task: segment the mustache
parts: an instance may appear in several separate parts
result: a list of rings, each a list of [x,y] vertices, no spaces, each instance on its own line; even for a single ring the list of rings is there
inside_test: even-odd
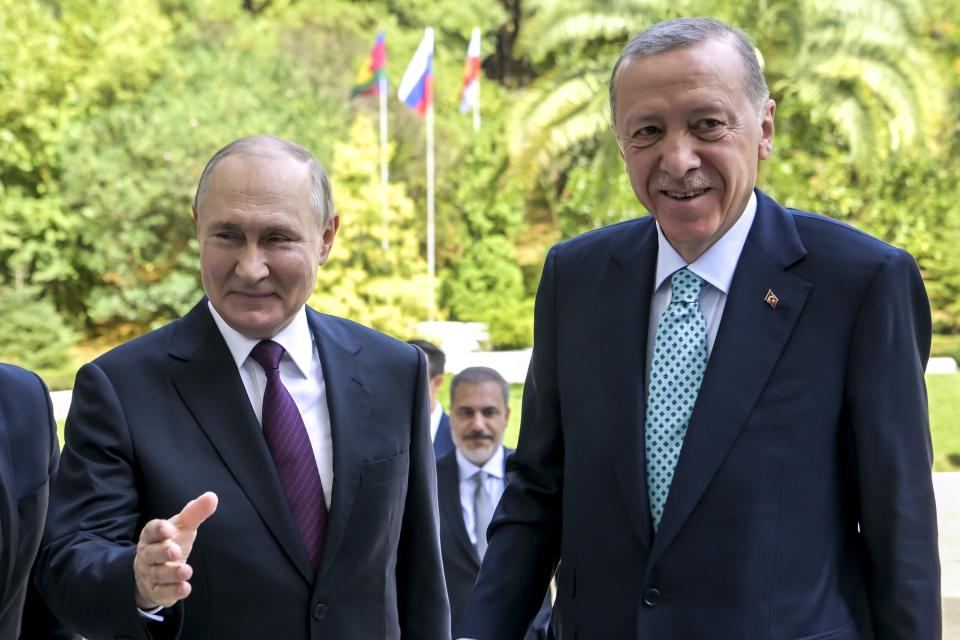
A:
[[[661,180],[655,185],[656,191],[692,191],[709,188],[710,184],[705,176],[698,174],[694,174],[690,176],[686,176],[680,180]]]
[[[492,435],[482,432],[475,431],[464,435],[462,440],[469,441],[477,441],[486,440],[493,441],[494,439]]]

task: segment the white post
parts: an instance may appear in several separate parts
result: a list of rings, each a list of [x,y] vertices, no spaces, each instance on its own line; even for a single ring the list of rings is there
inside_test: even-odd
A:
[[[480,77],[477,78],[475,90],[475,103],[473,107],[473,129],[475,133],[479,131],[481,123],[480,106]]]
[[[435,177],[434,138],[434,107],[432,99],[428,105],[426,116],[426,142],[427,146],[426,153],[427,191],[427,257],[429,298],[429,319],[433,320],[435,311],[435,208],[434,199]]]
[[[380,166],[380,187],[382,222],[382,234],[381,245],[385,251],[389,249],[389,227],[388,194],[389,173],[388,166],[388,131],[387,108],[387,82],[385,74],[381,74],[378,84],[379,104]]]

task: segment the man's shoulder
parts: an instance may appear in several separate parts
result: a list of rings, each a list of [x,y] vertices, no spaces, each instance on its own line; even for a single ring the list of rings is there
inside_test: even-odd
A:
[[[554,247],[555,251],[567,253],[602,251],[609,251],[612,246],[622,241],[624,237],[650,229],[654,228],[655,223],[653,217],[648,214],[638,218],[634,218],[588,231],[558,243]]]
[[[784,206],[761,193],[761,203],[766,204],[765,208],[774,207],[778,211],[792,220],[808,253],[840,261],[865,261],[874,262],[895,255],[908,256],[904,250],[894,246],[864,231],[849,223],[828,215]]]
[[[320,312],[307,306],[308,319],[312,329],[318,330],[327,337],[332,339],[346,348],[362,348],[378,353],[400,357],[409,357],[415,359],[418,352],[416,347],[372,328],[352,320]]]
[[[0,363],[0,389],[4,395],[8,395],[12,397],[22,398],[24,394],[35,394],[42,388],[39,377],[35,373],[12,364]]]

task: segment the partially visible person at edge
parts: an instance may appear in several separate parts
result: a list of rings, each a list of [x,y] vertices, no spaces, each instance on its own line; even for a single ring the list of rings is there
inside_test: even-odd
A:
[[[63,629],[51,615],[30,582],[30,578],[44,530],[51,484],[57,470],[60,453],[52,407],[46,386],[36,374],[10,364],[0,364],[0,639],[68,639],[76,637]]]
[[[775,111],[752,44],[743,33],[715,20],[686,18],[655,24],[628,42],[613,68],[609,91],[613,128],[634,193],[651,215],[594,231],[555,246],[546,259],[536,303],[534,348],[525,391],[518,449],[507,462],[507,485],[492,524],[482,569],[455,635],[480,640],[519,639],[533,618],[554,569],[559,583],[551,626],[557,640],[932,640],[941,638],[940,572],[924,372],[931,341],[930,309],[917,265],[908,253],[821,215],[785,208],[756,187],[758,164],[772,155]]]
[[[39,588],[55,613],[90,640],[122,638],[256,638],[364,640],[449,639],[449,614],[440,554],[434,465],[428,428],[427,364],[420,350],[352,322],[316,312],[305,304],[313,289],[318,268],[326,262],[340,224],[324,168],[301,146],[266,135],[240,139],[214,154],[201,177],[193,209],[205,297],[181,319],[98,357],[78,372],[50,520],[50,541],[40,555]]]
[[[435,456],[439,458],[454,449],[454,444],[451,437],[450,420],[438,398],[438,391],[443,382],[446,359],[444,352],[436,345],[428,341],[420,339],[407,341],[421,349],[426,356],[428,364],[430,409],[431,435]]]

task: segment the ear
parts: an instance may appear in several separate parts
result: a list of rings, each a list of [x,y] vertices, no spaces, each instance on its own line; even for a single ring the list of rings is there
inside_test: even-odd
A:
[[[319,265],[323,265],[327,260],[333,245],[334,239],[338,230],[340,222],[339,214],[335,212],[325,228],[322,232],[321,243],[321,248],[319,260]]]
[[[191,209],[192,213],[192,217],[195,224],[196,226],[198,223],[198,212],[195,206],[192,206]]]
[[[776,108],[776,104],[774,100],[768,99],[763,108],[761,119],[761,136],[758,153],[760,160],[765,160],[772,156],[774,132],[774,119]]]

